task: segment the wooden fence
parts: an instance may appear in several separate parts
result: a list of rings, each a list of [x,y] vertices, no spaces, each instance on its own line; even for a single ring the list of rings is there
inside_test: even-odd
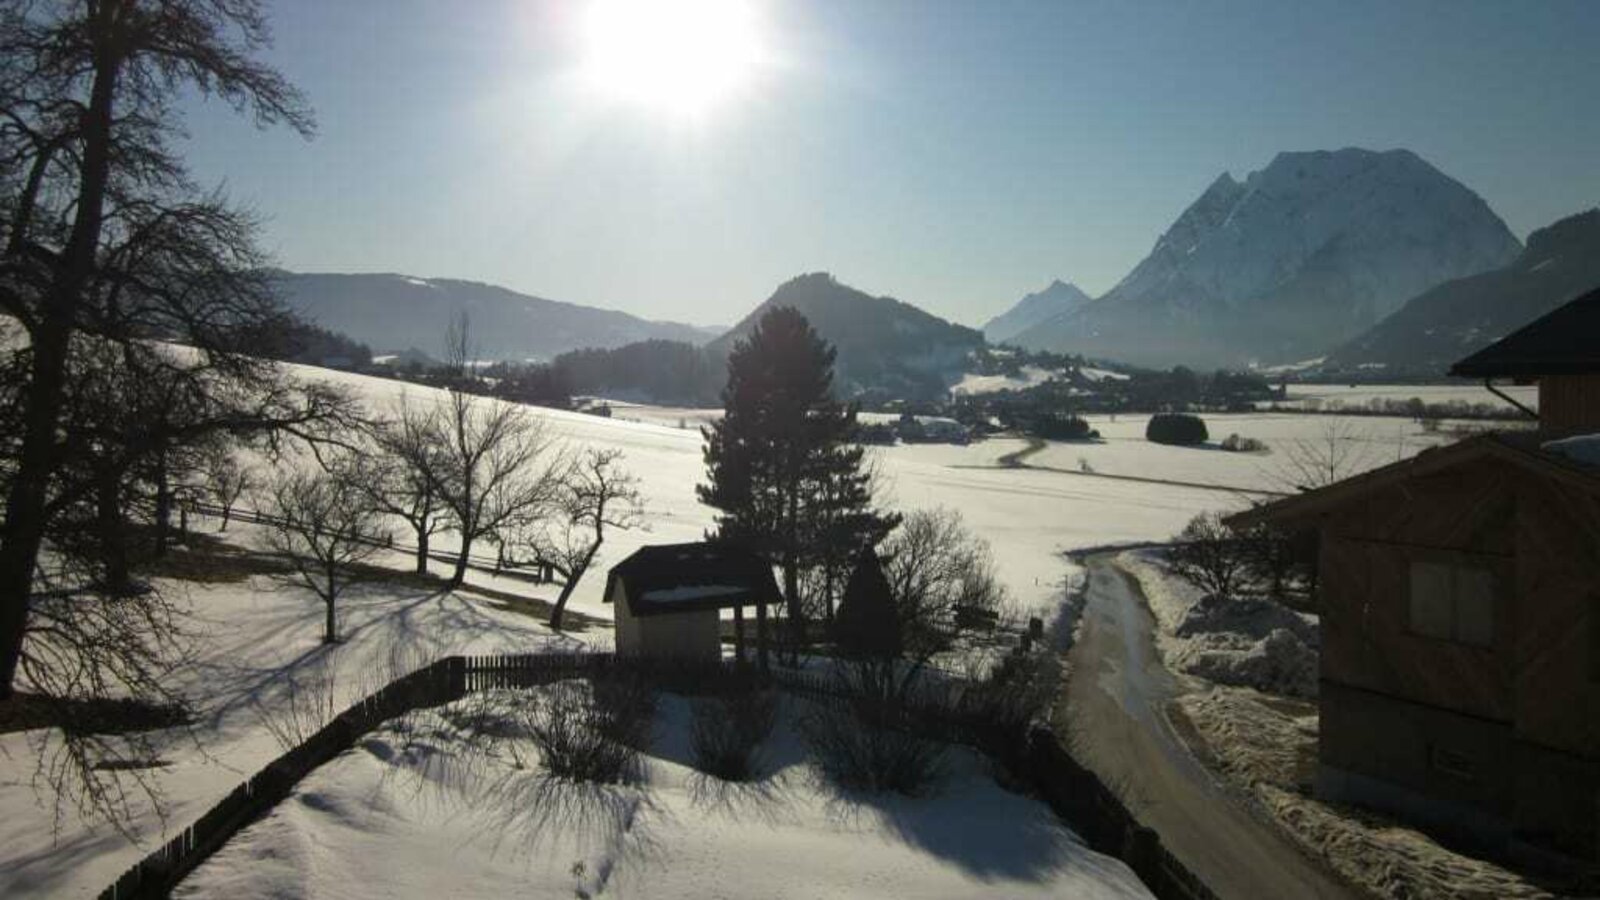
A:
[[[452,702],[471,692],[538,685],[569,678],[592,678],[633,672],[669,687],[696,689],[736,677],[764,677],[780,689],[815,700],[839,699],[846,693],[829,673],[778,668],[763,676],[736,664],[664,667],[605,653],[447,657],[400,678],[348,708],[302,744],[279,757],[236,788],[191,825],[135,865],[99,895],[102,900],[163,897],[234,834],[287,798],[302,777],[349,749],[381,723],[415,709]],[[956,688],[935,688],[912,699],[908,714],[934,734],[966,740],[993,753],[1015,776],[1029,784],[1093,849],[1124,860],[1159,900],[1216,900],[1215,895],[1165,847],[1155,832],[1141,825],[1113,790],[1069,754],[1049,728],[1037,727],[1028,732],[1025,747],[986,747],[983,724]]]

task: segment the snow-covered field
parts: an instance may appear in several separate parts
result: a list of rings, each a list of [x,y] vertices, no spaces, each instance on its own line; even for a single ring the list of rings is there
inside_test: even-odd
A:
[[[1364,406],[1375,398],[1402,402],[1417,397],[1428,403],[1442,403],[1459,402],[1471,404],[1481,403],[1507,407],[1511,406],[1495,396],[1478,383],[1463,382],[1443,385],[1319,384],[1291,384],[1287,386],[1289,402],[1303,404],[1310,401],[1326,408],[1336,403],[1347,407]],[[1501,390],[1529,408],[1537,409],[1538,390],[1536,385],[1502,386]]]
[[[961,381],[950,388],[951,394],[959,396],[978,395],[1010,390],[1017,391],[1024,390],[1047,382],[1056,373],[1038,366],[1024,366],[1017,377],[1002,375],[982,375],[974,373],[967,373]]]
[[[151,775],[166,795],[170,828],[189,822],[247,775],[281,752],[262,724],[259,709],[282,705],[286,672],[327,665],[334,673],[340,700],[353,699],[410,665],[453,652],[530,652],[575,641],[607,643],[610,632],[598,629],[576,636],[553,634],[529,617],[498,608],[497,591],[553,600],[557,588],[472,574],[467,590],[442,595],[398,582],[360,588],[342,606],[348,642],[335,650],[319,645],[320,607],[304,593],[261,575],[227,584],[164,583],[164,588],[185,597],[193,611],[194,657],[176,679],[207,708],[198,728],[199,746],[180,734],[170,736]],[[951,506],[992,546],[999,574],[1020,606],[1047,614],[1059,605],[1070,570],[1061,553],[1072,548],[1167,538],[1199,511],[1240,506],[1244,498],[1223,491],[996,466],[998,457],[1025,445],[1001,439],[962,447],[927,444],[874,450],[886,505],[901,509]],[[604,568],[643,544],[698,540],[712,524],[711,512],[696,501],[694,487],[704,476],[698,425],[709,413],[627,406],[613,418],[535,409],[552,433],[575,447],[604,446],[623,450],[625,465],[642,480],[648,530],[610,534],[599,567],[577,590],[570,608],[609,620],[610,608],[601,603]],[[162,823],[148,811],[135,821],[141,847],[103,826],[91,828],[70,814],[53,840],[50,811],[30,785],[42,732],[0,735],[0,894],[7,897],[90,896],[104,887],[160,839]],[[1184,481],[1250,486],[1243,469],[1206,466],[1257,466],[1260,457],[1205,449],[1179,450],[1143,444],[1143,419],[1095,424],[1111,439],[1098,446],[1054,445],[1028,459],[1077,469],[1076,456],[1092,451],[1095,469],[1163,478],[1182,470]],[[379,410],[405,394],[412,403],[439,396],[431,389],[317,369],[300,369],[303,376],[346,384]],[[1214,437],[1232,430],[1270,440],[1275,434],[1315,433],[1326,416],[1241,417],[1237,427],[1213,422]],[[1397,439],[1373,438],[1383,462],[1422,446],[1397,432]],[[233,525],[229,540],[250,540],[250,527]],[[408,565],[398,554],[386,561],[398,570]]]
[[[1452,439],[1445,435],[1425,432],[1419,423],[1399,417],[1343,417],[1297,414],[1252,413],[1248,414],[1203,414],[1211,440],[1199,447],[1178,447],[1148,442],[1144,436],[1149,415],[1093,415],[1086,417],[1103,439],[1097,442],[1051,442],[1024,461],[1029,465],[1081,471],[1084,466],[1097,473],[1201,484],[1243,491],[1285,492],[1294,489],[1293,458],[1297,452],[1319,453],[1334,440],[1342,449],[1349,475],[1393,462]],[[1234,433],[1264,442],[1267,452],[1232,452],[1221,449],[1220,442]],[[1219,496],[1212,503],[1218,507],[1229,506],[1228,498]],[[1234,505],[1244,504],[1242,495]]]
[[[461,772],[474,735],[459,724],[480,719],[476,697],[390,722],[351,752],[316,771],[267,817],[246,830],[186,880],[177,896],[248,898],[309,897],[769,897],[774,898],[1149,897],[1147,890],[1121,862],[1086,849],[1041,802],[999,788],[978,756],[953,750],[947,777],[933,795],[916,798],[849,795],[827,786],[789,723],[803,702],[786,700],[778,729],[763,745],[764,777],[750,784],[729,784],[702,776],[691,766],[688,702],[676,695],[661,694],[642,784],[618,786],[578,785],[544,779],[531,741],[517,740],[517,762],[503,750]],[[508,690],[493,699],[507,703],[527,702]]]

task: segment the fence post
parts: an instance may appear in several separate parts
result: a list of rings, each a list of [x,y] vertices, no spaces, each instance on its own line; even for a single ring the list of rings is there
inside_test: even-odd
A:
[[[466,658],[461,656],[449,656],[444,661],[447,679],[446,684],[448,698],[452,700],[458,699],[464,696],[466,692]]]

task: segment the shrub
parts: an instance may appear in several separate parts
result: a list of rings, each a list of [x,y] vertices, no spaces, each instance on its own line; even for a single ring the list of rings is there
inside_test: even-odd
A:
[[[1146,439],[1152,442],[1171,445],[1188,446],[1197,445],[1205,442],[1209,436],[1205,423],[1197,416],[1179,413],[1162,413],[1151,416],[1146,431]]]
[[[639,671],[624,670],[593,679],[591,689],[594,703],[602,712],[601,722],[607,736],[627,746],[640,750],[647,749],[652,737],[656,697],[655,689],[647,674]]]
[[[1205,592],[1208,598],[1230,599],[1247,575],[1251,558],[1248,543],[1216,514],[1207,512],[1197,515],[1187,524],[1168,551],[1168,564],[1173,572]]]
[[[599,681],[593,688],[579,680],[556,683],[536,694],[526,711],[526,732],[540,751],[542,768],[558,778],[599,783],[618,783],[634,779],[639,771],[638,736],[649,732],[648,718],[641,724],[635,716],[639,707],[603,702]]]
[[[749,781],[759,776],[759,768],[756,750],[771,732],[776,718],[777,696],[774,692],[754,689],[739,689],[717,696],[698,698],[691,704],[691,747],[696,766],[700,771],[727,781]]]
[[[945,748],[943,744],[926,740],[885,721],[863,716],[846,704],[830,704],[817,707],[798,722],[802,736],[815,754],[825,775],[840,787],[872,793],[891,791],[910,796],[919,796],[930,790],[943,775]]]
[[[1261,452],[1267,449],[1266,445],[1260,440],[1231,433],[1221,443],[1222,449],[1234,452]]]
[[[1069,414],[1067,415],[1043,415],[1033,421],[1031,431],[1035,436],[1050,440],[1084,440],[1099,436],[1090,427],[1089,422],[1078,416]]]

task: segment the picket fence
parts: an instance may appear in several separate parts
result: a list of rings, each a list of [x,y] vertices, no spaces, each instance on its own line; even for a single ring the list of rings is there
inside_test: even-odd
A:
[[[641,674],[668,688],[694,690],[733,676],[757,677],[751,669],[738,663],[668,667],[605,653],[550,654],[446,657],[400,678],[352,705],[304,742],[265,766],[178,834],[130,868],[99,895],[102,900],[163,897],[232,836],[285,799],[304,776],[348,750],[381,723],[415,709],[452,702],[472,692],[533,686],[571,678],[600,678],[625,673]],[[1091,770],[1076,761],[1049,728],[1034,727],[1023,746],[999,754],[1000,761],[1041,796],[1060,817],[1072,825],[1092,849],[1123,859],[1159,900],[1216,900],[1216,895],[1164,846],[1156,832],[1142,826],[1118,796]],[[973,723],[954,696],[936,691],[914,698],[908,714],[931,731],[950,737],[973,737]],[[837,681],[823,672],[778,667],[760,677],[788,692],[820,701],[845,695]]]

